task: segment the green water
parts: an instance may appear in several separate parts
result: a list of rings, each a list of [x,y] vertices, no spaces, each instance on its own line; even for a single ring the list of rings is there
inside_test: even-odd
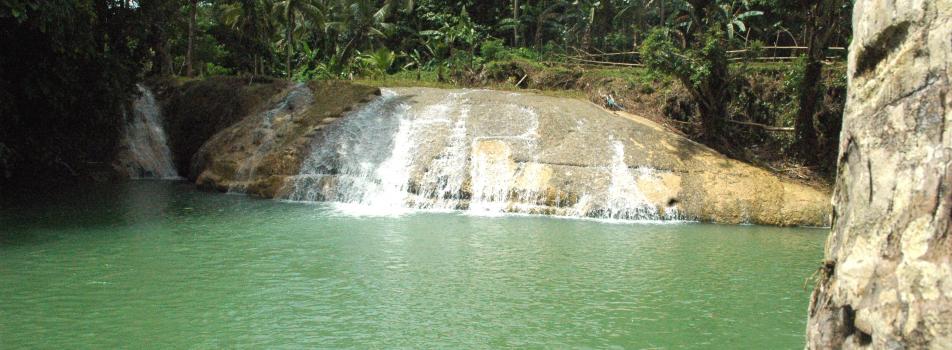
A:
[[[482,348],[486,347],[627,348],[802,348],[808,293],[802,286],[821,258],[825,230],[691,224],[656,225],[607,223],[539,217],[475,217],[454,213],[411,214],[399,217],[355,217],[341,214],[329,206],[285,203],[193,191],[186,183],[140,182],[122,186],[75,188],[55,194],[4,198],[0,219],[0,348],[341,348]]]

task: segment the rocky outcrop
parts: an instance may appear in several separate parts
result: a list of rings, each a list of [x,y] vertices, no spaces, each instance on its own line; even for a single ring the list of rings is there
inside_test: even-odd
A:
[[[176,168],[180,170],[182,176],[194,181],[197,175],[189,173],[190,164],[194,156],[202,146],[216,134],[246,117],[251,113],[266,108],[265,104],[278,94],[287,89],[291,85],[288,81],[262,77],[247,77],[219,76],[202,79],[187,80],[183,82],[178,79],[153,79],[147,84],[153,89],[158,100],[162,102],[162,114],[170,148]]]
[[[768,172],[728,158],[637,116],[615,115],[583,100],[483,90],[447,90],[423,88],[394,88],[373,103],[315,133],[311,154],[292,183],[262,194],[307,201],[343,201],[381,207],[405,207],[515,212],[628,219],[687,219],[726,223],[827,226],[830,206],[827,192],[781,179]]]
[[[422,88],[387,89],[387,93],[352,113],[344,113],[357,103],[370,101],[379,90],[337,82],[298,84],[279,94],[258,111],[212,137],[194,157],[191,170],[200,186],[273,198],[312,201],[336,201],[399,207],[483,210],[629,219],[687,219],[726,223],[749,223],[790,226],[828,226],[830,206],[827,192],[781,179],[767,171],[730,159],[640,117],[611,113],[582,100],[484,90],[449,90]]]
[[[952,97],[950,90],[952,59],[952,0],[859,0],[854,7],[854,35],[849,58],[849,92],[841,140],[837,184],[834,194],[834,226],[826,246],[826,258],[809,309],[808,348],[940,349],[952,347],[952,207]]]
[[[331,81],[292,85],[265,102],[257,109],[233,125],[217,133],[197,151],[190,164],[190,173],[197,185],[222,191],[237,191],[264,197],[275,197],[284,186],[288,177],[296,175],[314,135],[358,104],[367,101],[379,94],[379,89],[342,82]]]

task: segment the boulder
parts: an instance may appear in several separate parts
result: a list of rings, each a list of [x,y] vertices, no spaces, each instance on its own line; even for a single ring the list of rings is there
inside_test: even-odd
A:
[[[270,198],[278,195],[288,177],[296,175],[314,134],[328,123],[338,118],[357,104],[368,101],[379,93],[379,89],[337,81],[328,81],[291,85],[236,123],[215,134],[200,148],[191,161],[191,174],[195,174],[195,183],[201,187],[225,191],[241,192]]]

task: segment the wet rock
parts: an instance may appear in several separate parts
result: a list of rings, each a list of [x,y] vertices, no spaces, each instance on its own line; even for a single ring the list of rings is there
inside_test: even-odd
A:
[[[710,149],[671,132],[643,118],[613,114],[585,101],[536,95],[483,90],[447,90],[423,88],[388,88],[390,95],[352,113],[315,136],[315,146],[301,171],[300,180],[290,184],[294,189],[284,191],[294,200],[334,200],[386,206],[409,205],[422,208],[460,209],[591,216],[627,219],[684,219],[728,223],[749,223],[792,226],[828,226],[830,204],[828,192],[778,178],[767,171],[727,158]]]

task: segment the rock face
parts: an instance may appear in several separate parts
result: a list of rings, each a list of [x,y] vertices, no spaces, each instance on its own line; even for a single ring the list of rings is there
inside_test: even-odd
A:
[[[301,162],[315,133],[322,129],[359,103],[368,101],[379,93],[379,89],[340,82],[313,82],[308,84],[297,84],[276,95],[257,110],[233,125],[216,134],[201,147],[192,159],[191,172],[198,186],[225,191],[242,192],[265,197],[275,197],[283,187],[288,177],[297,174]]]
[[[841,140],[838,178],[834,196],[834,226],[826,246],[826,259],[809,308],[808,349],[840,348],[952,348],[952,231],[949,220],[952,213],[952,97],[950,93],[950,74],[952,66],[952,0],[858,0],[854,10],[854,36],[849,58],[849,92]]]
[[[830,208],[828,193],[781,179],[765,171],[733,160],[638,117],[615,115],[584,101],[535,95],[482,90],[446,90],[422,88],[386,89],[384,96],[316,132],[307,157],[301,163],[300,173],[281,186],[253,193],[303,201],[331,201],[360,204],[381,211],[400,208],[458,209],[489,213],[515,212],[625,219],[689,219],[726,223],[827,226]],[[215,180],[211,174],[204,179]]]
[[[286,91],[292,84],[288,81],[259,77],[234,77],[220,76],[181,82],[175,79],[154,79],[148,83],[153,89],[157,99],[161,101],[162,116],[174,163],[183,176],[194,182],[197,175],[189,172],[191,162],[200,148],[216,134],[255,112],[267,108],[266,104],[276,95]]]

